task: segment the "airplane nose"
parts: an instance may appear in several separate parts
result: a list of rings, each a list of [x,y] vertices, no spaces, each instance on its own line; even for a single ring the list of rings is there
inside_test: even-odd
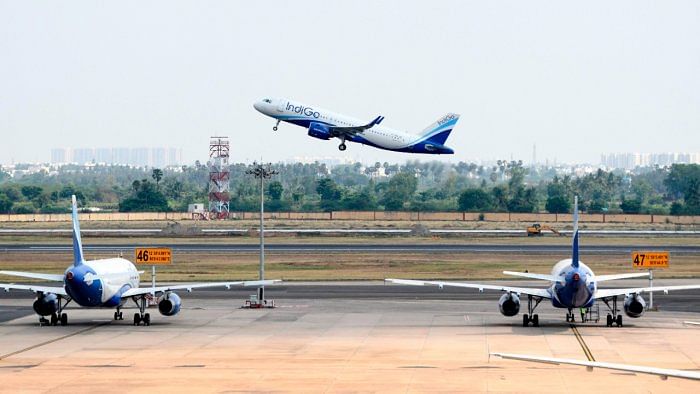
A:
[[[254,107],[257,111],[262,112],[263,112],[262,109],[262,103],[259,101],[254,103]]]

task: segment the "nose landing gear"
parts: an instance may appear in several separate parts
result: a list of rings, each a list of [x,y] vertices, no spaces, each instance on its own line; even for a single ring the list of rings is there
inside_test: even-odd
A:
[[[273,131],[277,131],[278,129],[278,127],[281,121],[279,120],[278,119],[276,123],[274,127],[273,125]]]
[[[346,146],[345,143],[341,143],[338,148],[339,148],[340,151],[344,151],[346,150]]]

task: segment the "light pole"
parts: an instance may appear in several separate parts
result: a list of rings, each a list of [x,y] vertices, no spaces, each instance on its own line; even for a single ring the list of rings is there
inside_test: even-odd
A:
[[[260,180],[260,227],[259,231],[260,243],[260,256],[259,279],[264,281],[264,180],[269,179],[274,175],[279,173],[271,168],[271,163],[266,164],[254,162],[252,169],[246,171],[246,174],[251,175]],[[264,302],[264,286],[261,285],[258,289],[258,303]]]

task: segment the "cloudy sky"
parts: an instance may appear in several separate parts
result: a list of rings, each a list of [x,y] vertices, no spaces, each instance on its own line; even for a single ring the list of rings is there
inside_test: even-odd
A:
[[[514,158],[529,161],[536,143],[539,160],[598,162],[601,152],[633,151],[648,152],[673,151],[700,152],[700,1],[600,1],[578,2],[546,1],[206,1],[0,1],[0,163],[47,160],[53,147],[171,146],[183,149],[185,161],[206,160],[209,135],[230,135],[233,160],[288,160],[297,156],[346,156],[361,160],[402,162],[407,159],[431,157],[393,153],[353,144],[341,155],[335,142],[311,139],[300,127],[288,125],[273,133],[273,121],[252,109],[253,102],[265,96],[287,97],[361,118],[386,117],[383,125],[418,132],[448,111],[463,114],[448,143],[457,153],[439,160]]]

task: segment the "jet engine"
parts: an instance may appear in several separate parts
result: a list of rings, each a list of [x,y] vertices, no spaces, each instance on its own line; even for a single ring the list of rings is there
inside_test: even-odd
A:
[[[624,310],[627,316],[633,318],[637,318],[643,315],[646,308],[646,304],[644,298],[636,294],[631,296],[627,296],[624,301]]]
[[[48,316],[53,314],[57,312],[59,307],[59,300],[57,295],[52,293],[46,293],[42,294],[40,293],[36,300],[33,304],[33,308],[35,312],[41,316]]]
[[[501,296],[499,303],[499,308],[501,313],[505,316],[513,316],[519,313],[520,307],[520,301],[518,295],[511,293],[506,293]]]
[[[328,126],[320,123],[311,122],[308,130],[308,135],[319,139],[328,140],[332,137],[331,136]]]
[[[180,311],[181,305],[181,300],[179,296],[175,293],[170,292],[163,295],[160,299],[158,303],[158,308],[160,313],[165,316],[172,316],[176,314]]]

